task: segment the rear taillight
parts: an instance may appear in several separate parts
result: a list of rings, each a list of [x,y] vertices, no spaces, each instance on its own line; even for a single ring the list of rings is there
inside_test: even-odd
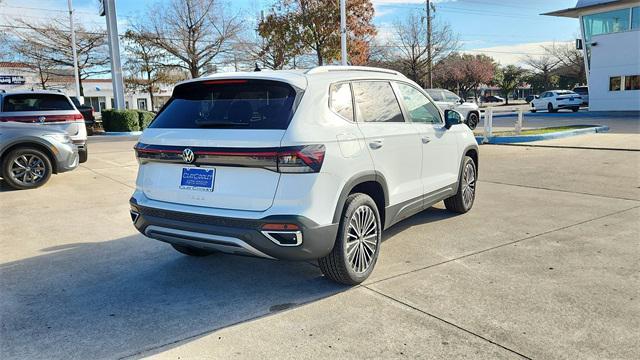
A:
[[[277,159],[277,168],[279,173],[311,173],[320,171],[325,155],[325,146],[320,144],[295,147],[289,147],[283,148],[278,152]]]

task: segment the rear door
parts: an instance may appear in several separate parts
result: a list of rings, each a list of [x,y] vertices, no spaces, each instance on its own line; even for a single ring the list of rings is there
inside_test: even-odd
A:
[[[173,96],[142,135],[136,148],[140,164],[137,184],[147,197],[154,200],[212,208],[257,211],[263,211],[271,207],[281,174],[275,171],[276,153],[293,114],[295,99],[302,94],[288,84],[276,81],[229,79],[202,81],[183,84],[176,87]]]
[[[375,169],[383,175],[387,183],[390,204],[394,205],[408,202],[410,206],[413,202],[418,201],[414,206],[420,207],[419,199],[422,195],[422,183],[421,179],[422,153],[419,134],[415,127],[404,119],[397,99],[389,81],[357,81],[352,83],[355,99],[357,123],[364,137],[373,161]]]
[[[459,126],[454,126],[450,129],[446,129],[439,110],[427,96],[417,88],[408,84],[400,82],[396,83],[405,111],[413,124],[419,130],[422,155],[422,170],[421,174],[425,194],[437,197],[439,191],[444,191],[457,181],[460,163],[460,156],[457,143],[458,136],[456,132],[464,130]]]
[[[86,138],[86,131],[84,127],[84,120],[82,116],[66,96],[62,94],[38,93],[19,93],[17,94],[5,94],[2,99],[2,110],[0,113],[0,121],[5,122],[12,122],[31,123],[35,125],[46,125],[61,130],[66,131],[74,140],[78,137]]]

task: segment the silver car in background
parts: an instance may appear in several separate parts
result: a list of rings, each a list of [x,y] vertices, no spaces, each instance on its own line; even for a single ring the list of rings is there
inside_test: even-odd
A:
[[[31,189],[44,185],[49,179],[51,175],[75,169],[78,165],[79,161],[78,151],[68,134],[64,131],[51,128],[17,123],[0,123],[0,175],[9,186],[16,189]]]

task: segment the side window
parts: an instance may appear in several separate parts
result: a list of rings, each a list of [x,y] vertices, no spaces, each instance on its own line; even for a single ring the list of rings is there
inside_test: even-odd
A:
[[[69,102],[65,96],[53,94],[17,94],[15,95],[10,95],[5,97],[3,101],[3,111],[10,112],[35,111],[69,110],[74,110],[73,105]]]
[[[329,105],[332,110],[343,117],[351,121],[354,121],[353,106],[351,89],[349,83],[342,83],[338,84],[332,84],[330,87],[330,96]]]
[[[437,124],[441,123],[440,113],[437,107],[425,96],[419,91],[413,87],[402,83],[398,83],[398,87],[402,96],[405,107],[408,112],[412,122],[421,123],[430,123]]]
[[[360,82],[355,82],[352,84],[359,116],[358,121],[369,122],[404,122],[401,110],[390,83],[386,81],[364,81]]]

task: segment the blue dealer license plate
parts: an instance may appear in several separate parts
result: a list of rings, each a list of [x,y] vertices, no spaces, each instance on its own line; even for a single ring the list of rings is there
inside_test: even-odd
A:
[[[202,168],[188,167],[184,167],[182,171],[180,186],[181,189],[205,191],[213,191],[214,185],[215,173],[215,169],[213,168],[206,169]]]

